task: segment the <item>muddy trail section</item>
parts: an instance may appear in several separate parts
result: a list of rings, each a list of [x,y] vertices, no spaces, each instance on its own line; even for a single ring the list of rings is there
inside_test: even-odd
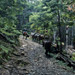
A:
[[[20,39],[20,41],[21,47],[17,47],[19,48],[15,51],[14,52],[11,56],[10,60],[2,66],[4,67],[2,68],[0,68],[0,75],[75,75],[75,73],[70,69],[66,69],[68,68],[64,65],[60,65],[59,63],[63,64],[61,62],[55,59],[55,57],[47,58],[45,55],[45,51],[43,47],[41,47],[43,46],[39,44],[31,41],[31,40],[28,39],[28,40],[23,39],[23,38],[21,35],[19,39]]]

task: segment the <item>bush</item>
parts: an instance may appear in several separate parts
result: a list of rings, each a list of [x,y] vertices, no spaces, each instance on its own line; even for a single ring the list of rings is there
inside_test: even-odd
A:
[[[71,59],[74,61],[75,61],[75,54],[74,52]]]

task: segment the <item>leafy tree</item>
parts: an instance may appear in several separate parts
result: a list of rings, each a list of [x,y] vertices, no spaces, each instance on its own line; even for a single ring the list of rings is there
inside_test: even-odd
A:
[[[62,34],[61,30],[61,26],[63,25],[67,26],[67,25],[71,26],[74,25],[75,17],[73,16],[74,14],[73,8],[70,12],[68,9],[68,6],[73,3],[74,0],[70,1],[70,0],[69,1],[63,0],[42,0],[42,1],[37,4],[39,5],[37,5],[33,8],[38,8],[36,9],[37,11],[32,13],[34,14],[30,16],[31,27],[34,29],[32,30],[37,29],[42,30],[44,34],[45,30],[48,30],[49,31],[49,35],[52,35],[53,33],[53,29],[54,31],[55,27],[57,27],[59,31],[60,43],[61,47],[60,45],[60,50],[62,50],[62,40],[61,36],[62,38],[61,34]]]
[[[16,27],[18,23],[17,16],[17,15],[22,14],[22,12],[25,7],[24,3],[25,5],[25,1],[21,0],[11,0],[13,1],[9,0],[0,0],[0,32],[4,33],[5,35],[7,32],[10,33],[12,32],[13,33],[15,29],[16,31]]]

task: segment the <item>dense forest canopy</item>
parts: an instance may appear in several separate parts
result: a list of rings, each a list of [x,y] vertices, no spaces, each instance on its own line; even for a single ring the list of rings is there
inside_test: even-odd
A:
[[[75,9],[74,8],[75,4],[74,6],[75,1],[74,0],[70,1],[70,0],[69,1],[63,0],[57,1],[59,0],[11,0],[13,1],[7,0],[0,0],[0,32],[4,33],[9,32],[7,33],[11,32],[15,33],[16,27],[19,30],[23,29],[25,27],[29,29],[30,27],[34,30],[36,29],[41,31],[42,32],[46,29],[48,29],[49,33],[53,27],[58,26],[58,11],[60,16],[60,21],[61,25],[69,25],[67,24],[71,25],[69,26],[74,25],[74,21],[75,19],[74,14],[75,10],[74,12]]]
[[[58,17],[60,14],[60,24],[63,25],[69,25],[67,24],[71,25],[69,26],[74,25],[75,16],[74,18],[73,14],[74,16],[74,11],[70,10],[68,10],[69,6],[71,5],[72,1],[60,0],[61,1],[55,0],[45,0],[38,2],[38,5],[37,3],[35,7],[34,8],[36,9],[35,13],[34,11],[30,17],[30,22],[32,23],[31,28],[35,29],[39,28],[37,29],[39,30],[43,29],[41,30],[49,29],[49,31],[56,26],[58,26]],[[73,10],[72,6],[71,7]],[[73,6],[74,8],[74,5]]]

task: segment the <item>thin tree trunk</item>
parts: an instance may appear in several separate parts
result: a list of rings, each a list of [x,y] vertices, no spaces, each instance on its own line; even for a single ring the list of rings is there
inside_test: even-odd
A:
[[[59,31],[60,43],[60,49],[59,47],[60,53],[62,53],[62,44],[61,33],[61,29],[60,18],[60,13],[58,9],[58,23]]]

